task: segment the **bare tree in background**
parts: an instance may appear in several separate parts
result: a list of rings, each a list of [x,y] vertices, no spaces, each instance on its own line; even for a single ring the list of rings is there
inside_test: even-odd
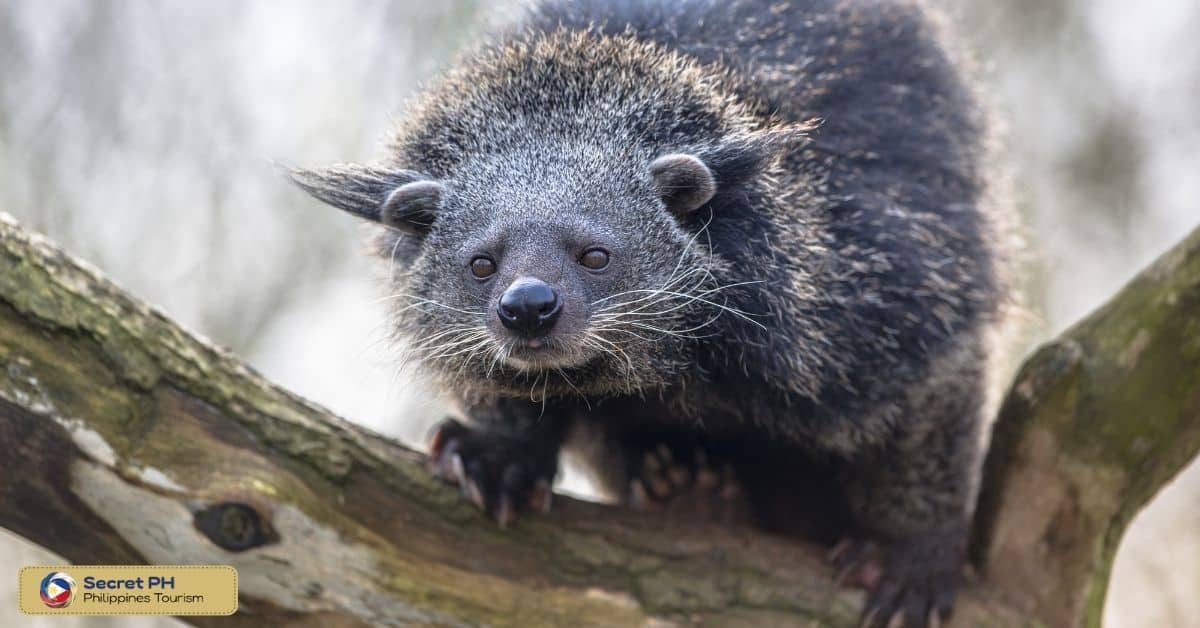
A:
[[[199,328],[240,351],[249,352],[278,313],[313,295],[353,257],[353,236],[345,222],[303,200],[280,181],[272,161],[317,159],[329,155],[366,157],[406,92],[459,42],[475,10],[474,2],[428,3],[362,2],[352,12],[324,3],[285,7],[227,2],[198,4],[9,2],[0,8],[4,77],[0,103],[0,203],[36,229],[60,239]]]

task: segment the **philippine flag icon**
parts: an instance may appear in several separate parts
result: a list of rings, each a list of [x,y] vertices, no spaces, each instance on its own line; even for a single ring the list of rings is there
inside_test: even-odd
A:
[[[75,580],[65,572],[52,572],[41,581],[40,590],[40,596],[43,603],[50,608],[66,608],[72,600],[76,584]]]

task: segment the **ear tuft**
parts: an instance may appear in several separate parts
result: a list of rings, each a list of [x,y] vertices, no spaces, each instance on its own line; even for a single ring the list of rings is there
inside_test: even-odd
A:
[[[699,158],[690,154],[674,153],[659,157],[650,164],[650,172],[660,195],[668,210],[677,215],[684,215],[697,210],[712,199],[717,190],[715,177],[706,164]]]
[[[422,234],[428,231],[444,191],[444,186],[415,171],[347,164],[317,169],[296,169],[289,172],[290,177],[297,185],[322,202],[362,218],[413,234]]]
[[[708,204],[719,206],[729,199],[745,196],[740,191],[747,183],[765,172],[771,165],[808,141],[808,134],[817,127],[817,120],[803,123],[781,125],[762,130],[728,136],[717,142],[696,147],[694,153],[672,153],[659,157],[651,163],[650,170],[661,198],[671,212],[682,217]]]

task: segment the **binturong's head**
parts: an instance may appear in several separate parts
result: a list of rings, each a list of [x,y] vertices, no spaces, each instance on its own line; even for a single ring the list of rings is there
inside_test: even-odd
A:
[[[391,267],[394,324],[421,365],[459,392],[521,396],[625,393],[672,385],[694,361],[691,353],[721,318],[745,318],[730,300],[729,263],[712,246],[704,227],[760,196],[785,149],[803,135],[804,128],[776,123],[739,97],[732,75],[630,38],[559,32],[518,38],[488,47],[461,62],[414,103],[384,164],[295,171],[294,180],[318,199],[382,226],[376,249]]]

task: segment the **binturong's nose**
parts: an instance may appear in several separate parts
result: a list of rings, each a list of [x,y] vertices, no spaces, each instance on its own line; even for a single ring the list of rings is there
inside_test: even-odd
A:
[[[505,327],[521,335],[528,337],[543,336],[552,329],[562,310],[562,305],[557,293],[551,286],[536,278],[524,277],[516,280],[507,288],[500,298],[497,309],[498,317]]]

